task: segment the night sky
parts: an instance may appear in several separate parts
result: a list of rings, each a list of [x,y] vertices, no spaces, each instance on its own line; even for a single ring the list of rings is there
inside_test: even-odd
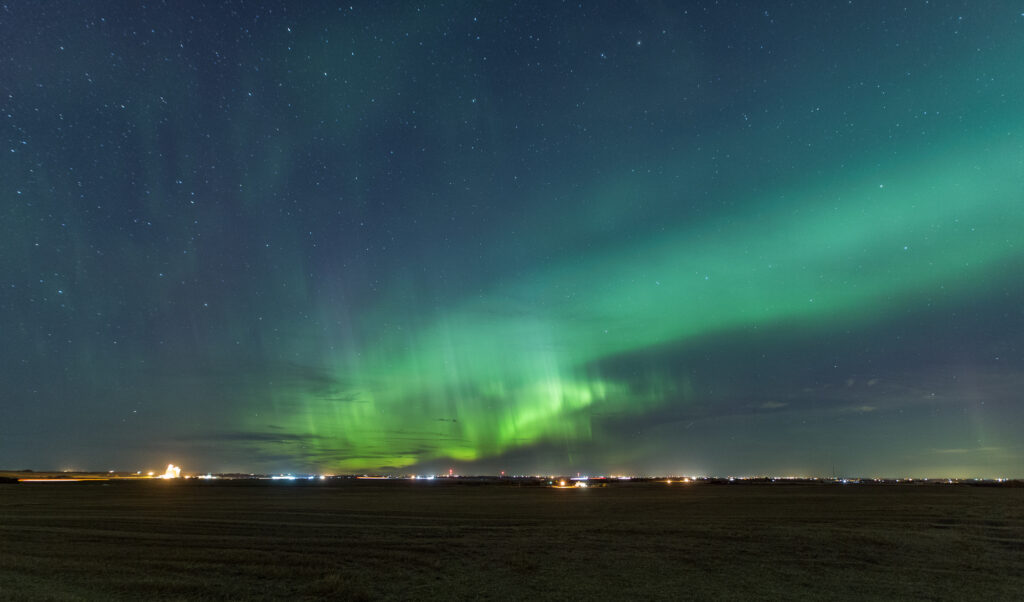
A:
[[[187,471],[540,473],[1021,477],[1024,470],[1024,5],[1019,2],[881,2],[389,3],[344,4],[8,2],[0,14],[0,469],[154,470],[174,461]]]

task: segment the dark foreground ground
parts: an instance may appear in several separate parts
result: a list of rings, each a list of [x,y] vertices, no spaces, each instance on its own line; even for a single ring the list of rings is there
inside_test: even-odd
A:
[[[654,598],[677,599],[1022,599],[1024,592],[1024,490],[954,486],[628,485],[586,490],[559,490],[529,487],[354,483],[342,486],[240,485],[158,482],[0,485],[0,599],[361,599]]]

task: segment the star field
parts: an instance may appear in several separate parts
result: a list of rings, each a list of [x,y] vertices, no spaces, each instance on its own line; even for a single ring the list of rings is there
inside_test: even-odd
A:
[[[6,468],[138,469],[175,463],[205,471],[431,472],[536,473],[806,474],[1016,476],[1022,474],[1024,267],[1023,15],[1017,5],[919,2],[898,6],[883,2],[752,4],[745,2],[275,5],[258,3],[9,5],[0,6],[0,212],[1,462]]]

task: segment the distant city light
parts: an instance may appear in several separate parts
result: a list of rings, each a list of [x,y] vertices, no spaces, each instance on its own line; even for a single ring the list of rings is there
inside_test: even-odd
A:
[[[181,468],[172,464],[169,464],[164,474],[161,475],[157,478],[168,479],[173,479],[180,478],[181,474]]]

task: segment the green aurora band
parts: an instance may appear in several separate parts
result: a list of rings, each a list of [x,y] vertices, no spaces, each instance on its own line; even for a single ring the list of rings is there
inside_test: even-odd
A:
[[[642,388],[601,374],[600,361],[663,344],[685,342],[709,334],[784,323],[796,326],[833,328],[867,322],[916,305],[962,299],[1000,282],[1021,263],[1020,232],[1024,231],[1024,151],[1018,143],[1004,140],[881,170],[799,194],[799,201],[773,206],[766,198],[760,220],[697,223],[633,244],[565,261],[498,285],[418,329],[377,337],[365,348],[337,354],[328,365],[340,385],[329,390],[279,393],[275,419],[284,432],[304,435],[328,454],[342,458],[325,469],[356,470],[382,466],[391,469],[442,460],[473,461],[537,443],[588,439],[593,413],[641,413],[665,403],[685,403],[693,395],[685,377],[665,378],[653,374]],[[265,416],[249,425],[258,431],[266,422]]]

